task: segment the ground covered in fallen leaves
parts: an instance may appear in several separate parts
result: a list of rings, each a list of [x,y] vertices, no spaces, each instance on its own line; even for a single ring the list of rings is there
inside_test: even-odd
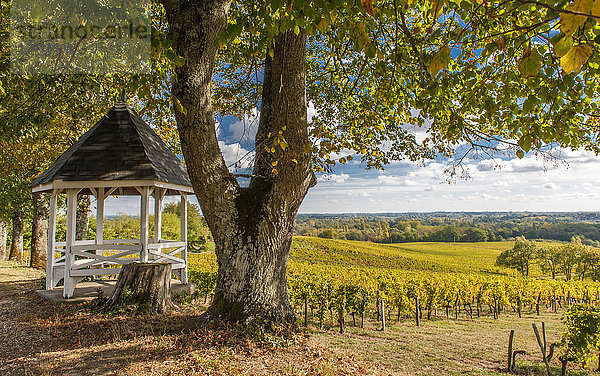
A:
[[[197,324],[203,309],[198,305],[181,303],[179,309],[169,314],[149,316],[102,314],[94,312],[85,304],[73,306],[57,306],[35,295],[35,290],[43,287],[41,272],[0,261],[0,375],[253,375],[389,375],[389,371],[375,362],[363,362],[342,351],[331,350],[309,339],[303,334],[284,337],[248,332],[236,327],[225,327],[210,330],[201,328]]]

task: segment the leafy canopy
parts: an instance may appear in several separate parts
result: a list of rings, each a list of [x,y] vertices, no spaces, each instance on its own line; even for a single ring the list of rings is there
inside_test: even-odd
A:
[[[531,3],[526,1],[440,0],[347,1],[343,0],[277,0],[262,2],[240,0],[232,4],[227,28],[220,41],[222,49],[215,79],[215,103],[218,114],[244,114],[259,106],[262,61],[267,54],[273,55],[273,35],[290,30],[298,34],[302,28],[309,33],[307,65],[307,98],[317,111],[310,124],[317,169],[325,169],[359,155],[368,167],[380,167],[391,160],[404,159],[416,160],[440,154],[452,155],[457,146],[466,144],[463,152],[513,151],[521,158],[525,152],[558,146],[599,151],[597,139],[599,81],[600,0],[577,0],[571,3],[555,0]],[[410,129],[416,125],[428,132],[418,139]],[[273,144],[272,151],[285,148],[284,135]]]

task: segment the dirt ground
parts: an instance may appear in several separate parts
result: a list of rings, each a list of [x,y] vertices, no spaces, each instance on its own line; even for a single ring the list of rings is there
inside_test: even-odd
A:
[[[0,261],[0,375],[259,375],[390,375],[389,371],[375,363],[363,362],[341,352],[330,350],[299,335],[280,343],[280,338],[256,334],[251,336],[237,328],[230,327],[213,330],[199,329],[196,323],[202,310],[192,304],[180,304],[180,309],[170,314],[153,316],[105,315],[91,312],[85,304],[74,306],[55,306],[36,295],[34,291],[42,287],[41,272]]]

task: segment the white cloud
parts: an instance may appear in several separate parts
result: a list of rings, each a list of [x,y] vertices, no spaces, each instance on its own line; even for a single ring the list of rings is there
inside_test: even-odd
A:
[[[413,186],[418,184],[415,181],[402,176],[380,175],[379,175],[377,179],[379,183],[386,185],[399,186]]]
[[[553,183],[547,183],[543,185],[544,188],[550,190],[555,190],[559,189],[559,186],[557,184]]]
[[[308,104],[307,111],[307,122],[310,124],[312,121],[314,117],[318,115],[318,112],[314,106],[314,104],[313,102],[309,102]]]
[[[257,108],[254,108],[249,114],[245,114],[243,118],[229,125],[229,138],[233,141],[250,140],[254,140],[258,129],[259,123],[260,114]]]
[[[227,144],[223,141],[218,141],[220,149],[223,155],[225,161],[231,172],[237,168],[243,168],[241,169],[249,168],[252,166],[254,158],[254,152],[245,149],[238,143]]]
[[[339,184],[343,183],[351,177],[347,174],[342,173],[340,174],[325,174],[318,178],[318,181],[330,181],[334,183]]]

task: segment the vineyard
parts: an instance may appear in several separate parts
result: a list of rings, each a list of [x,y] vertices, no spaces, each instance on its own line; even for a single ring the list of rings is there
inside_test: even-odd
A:
[[[600,283],[589,281],[570,281],[518,276],[512,271],[494,266],[495,257],[504,249],[512,247],[512,242],[461,244],[433,243],[410,243],[399,245],[383,245],[371,243],[301,237],[296,237],[293,242],[288,272],[288,280],[292,302],[302,323],[307,324],[309,319],[321,327],[326,323],[337,325],[342,332],[347,321],[351,319],[354,326],[363,325],[365,319],[377,319],[384,330],[386,320],[408,318],[419,324],[420,320],[442,317],[452,319],[464,318],[475,319],[482,316],[498,317],[505,314],[520,315],[525,311],[538,313],[545,311],[555,312],[575,303],[600,300]],[[197,284],[200,294],[209,296],[216,284],[216,261],[212,252],[193,256],[190,265],[190,279]]]

